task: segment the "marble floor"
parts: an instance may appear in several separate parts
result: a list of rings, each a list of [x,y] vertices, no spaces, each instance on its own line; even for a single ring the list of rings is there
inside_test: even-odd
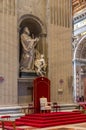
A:
[[[20,128],[24,128],[26,130],[86,130],[86,123],[80,123],[76,124],[66,125],[51,127],[43,128],[36,128],[27,126],[17,127]]]

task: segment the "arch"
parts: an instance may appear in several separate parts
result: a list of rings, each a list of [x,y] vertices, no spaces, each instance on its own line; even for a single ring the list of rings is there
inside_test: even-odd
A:
[[[84,35],[79,41],[76,48],[74,52],[74,60],[78,58],[81,59],[86,59],[86,53],[85,55],[86,51],[86,35]]]
[[[32,24],[33,28],[34,26],[33,25],[35,25],[35,27],[37,27],[36,29],[38,30],[38,34],[40,31],[41,30],[41,34],[45,34],[46,35],[46,31],[47,30],[44,24],[43,23],[38,17],[35,16],[30,14],[25,14],[25,15],[21,16],[21,18],[19,19],[19,21],[18,21],[19,33],[21,31],[21,27],[23,23],[25,22],[26,19],[26,23],[29,22],[29,25],[28,26]],[[34,30],[31,28],[31,30]],[[39,28],[37,29],[37,28]],[[38,30],[39,29],[39,30]]]
[[[73,89],[74,93],[73,91],[74,95],[74,99],[76,103],[77,102],[77,98],[83,96],[84,96],[84,92],[83,94],[84,90],[84,86],[81,85],[81,82],[82,78],[84,75],[83,71],[84,72],[85,69],[84,69],[86,62],[86,35],[85,35],[82,37],[81,38],[77,44],[77,45],[74,52],[73,62],[74,64],[73,63],[74,77],[74,81],[73,79],[74,83],[74,86],[73,84],[74,90]],[[77,91],[77,87],[79,84],[79,91]],[[82,75],[83,73],[83,76]],[[83,88],[83,91],[82,90]]]

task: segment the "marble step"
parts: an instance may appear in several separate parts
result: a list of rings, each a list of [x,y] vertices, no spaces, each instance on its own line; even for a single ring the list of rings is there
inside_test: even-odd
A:
[[[10,119],[13,120],[14,120],[20,117],[25,115],[24,111],[23,113],[22,110],[22,106],[0,106],[0,119],[2,115],[3,116],[8,116],[6,115],[10,116]]]
[[[60,106],[60,110],[64,111],[62,110],[67,111],[67,110],[71,111],[77,108],[78,105],[76,104],[59,104]]]

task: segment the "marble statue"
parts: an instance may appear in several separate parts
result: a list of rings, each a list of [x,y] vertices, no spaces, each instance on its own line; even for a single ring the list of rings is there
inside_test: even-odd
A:
[[[35,61],[34,66],[35,64],[35,68],[37,75],[41,76],[45,76],[46,72],[46,69],[47,65],[45,61],[44,56],[42,53],[41,56],[36,58]]]
[[[20,71],[22,71],[26,72],[27,70],[27,72],[33,70],[34,70],[34,63],[36,48],[36,46],[39,40],[39,38],[32,38],[30,35],[30,31],[28,27],[25,27],[23,30],[23,34],[22,32],[20,39],[21,37],[22,50],[21,54],[20,67]]]

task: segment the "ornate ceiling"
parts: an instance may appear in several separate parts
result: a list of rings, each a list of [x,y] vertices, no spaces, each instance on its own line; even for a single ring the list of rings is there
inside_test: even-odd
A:
[[[86,35],[83,37],[82,37],[78,44],[76,52],[75,57],[79,59],[86,59]]]
[[[73,15],[79,11],[80,11],[86,8],[86,0],[72,0],[72,5]]]
[[[76,51],[75,56],[77,60],[77,58],[80,59],[86,59],[86,36],[85,36],[81,38],[76,48]],[[72,0],[72,8],[73,16],[77,15],[75,14],[79,15],[82,11],[86,10],[86,0]],[[82,15],[83,15],[83,14],[82,13]]]

